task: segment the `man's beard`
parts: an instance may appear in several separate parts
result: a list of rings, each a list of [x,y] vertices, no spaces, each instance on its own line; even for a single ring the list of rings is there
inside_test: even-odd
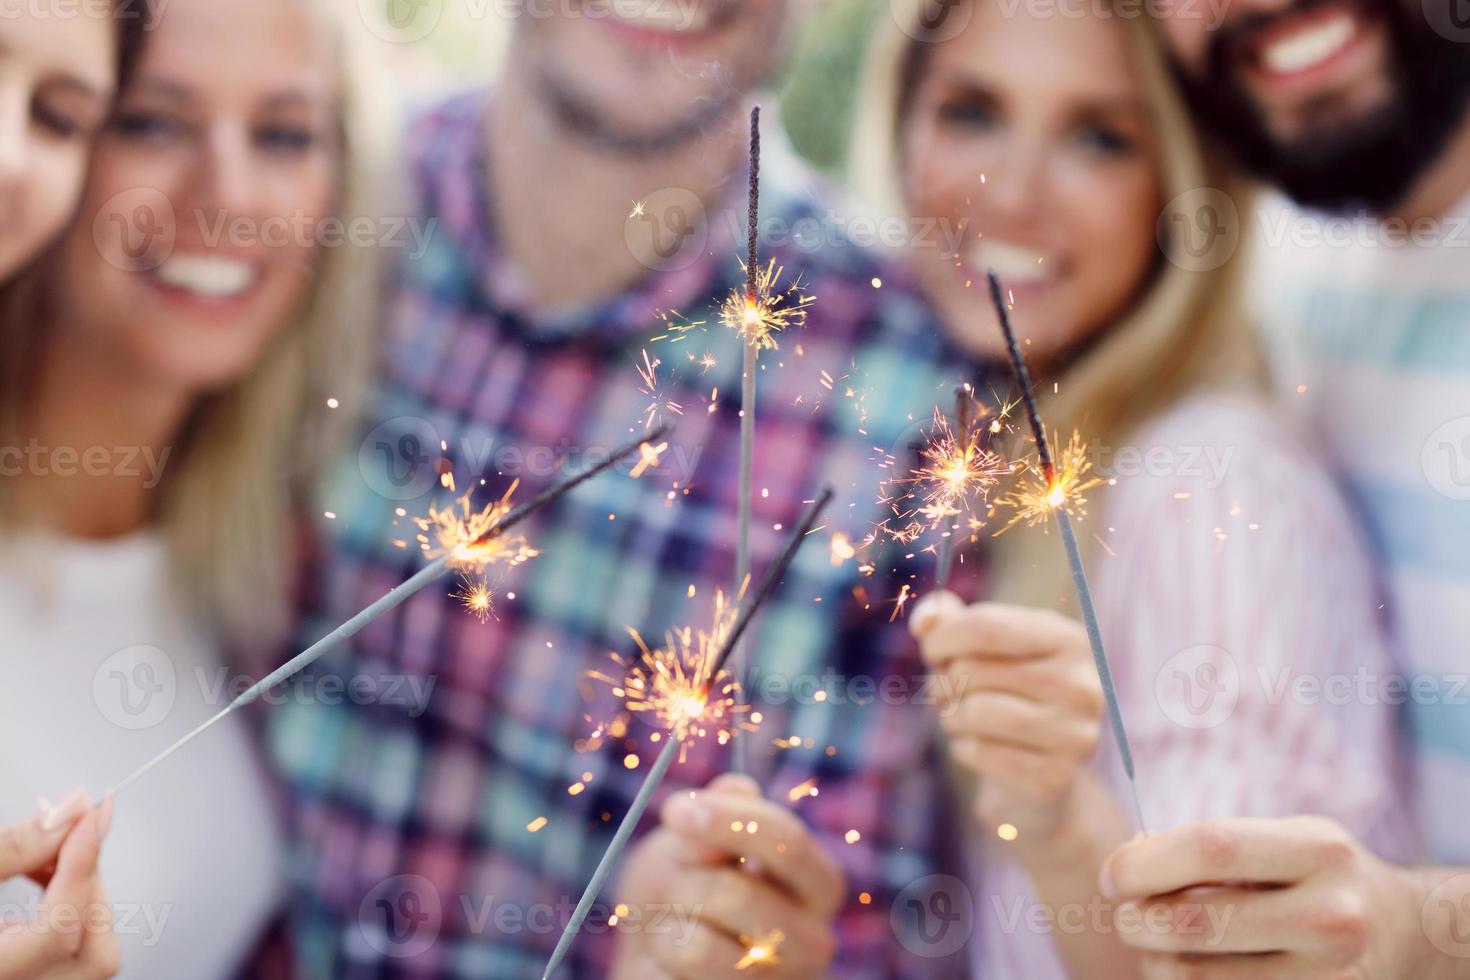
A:
[[[719,94],[700,101],[679,117],[645,128],[621,126],[609,119],[595,98],[589,97],[572,85],[566,84],[551,72],[542,72],[537,87],[557,124],[565,131],[605,152],[619,156],[642,158],[661,156],[702,138],[710,128],[729,116],[744,96],[744,88],[731,84],[722,86]]]
[[[1332,0],[1300,0],[1283,13],[1248,17],[1222,28],[1213,38],[1202,78],[1180,71],[1181,82],[1196,117],[1222,141],[1244,169],[1276,185],[1305,207],[1340,210],[1361,206],[1379,212],[1401,202],[1444,149],[1464,118],[1470,99],[1470,48],[1441,36],[1420,19],[1403,4],[1410,0],[1378,0],[1373,11],[1386,26],[1394,79],[1389,103],[1351,120],[1315,128],[1284,142],[1271,135],[1260,111],[1240,83],[1237,73],[1246,39],[1264,23],[1322,5]]]

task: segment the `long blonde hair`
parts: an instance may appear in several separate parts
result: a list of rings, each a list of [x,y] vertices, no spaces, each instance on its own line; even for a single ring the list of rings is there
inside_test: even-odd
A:
[[[1038,378],[1040,407],[1045,424],[1066,436],[1077,428],[1094,447],[1123,445],[1139,427],[1188,395],[1207,389],[1250,390],[1259,384],[1260,360],[1242,305],[1246,257],[1242,248],[1218,267],[1195,271],[1161,257],[1151,282],[1130,309],[1060,373]],[[894,17],[882,18],[870,41],[847,164],[849,183],[863,201],[887,214],[906,214],[901,184],[901,111],[916,80],[921,12],[928,0],[905,0],[908,9],[893,3]],[[1246,191],[1205,148],[1173,80],[1152,25],[1145,18],[1118,13],[1125,19],[1158,134],[1163,200],[1220,190],[1246,211]],[[992,539],[998,599],[1063,609],[1071,604],[1067,574],[1058,545],[1040,535],[1012,533]],[[983,292],[976,292],[976,302],[988,302]]]
[[[296,554],[294,531],[302,507],[315,504],[315,473],[324,467],[366,391],[376,348],[380,279],[379,246],[355,244],[350,241],[321,248],[313,286],[297,314],[277,333],[257,364],[232,386],[202,398],[188,416],[164,481],[154,515],[168,542],[176,584],[206,626],[237,648],[258,650],[281,639],[290,617],[290,585]],[[394,119],[356,3],[346,0],[306,0],[338,51],[342,164],[334,215],[349,228],[354,220],[379,216],[396,200]],[[26,375],[47,348],[45,307],[55,263],[45,258],[10,289],[0,312],[0,348],[8,352],[0,371],[0,431],[8,438],[14,433],[28,393]],[[6,524],[17,520],[13,500],[3,500]],[[344,409],[330,410],[329,397]]]

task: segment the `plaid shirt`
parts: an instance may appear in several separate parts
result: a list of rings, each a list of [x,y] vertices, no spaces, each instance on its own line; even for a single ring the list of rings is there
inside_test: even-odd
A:
[[[684,409],[660,467],[638,479],[607,473],[524,525],[540,557],[503,573],[496,618],[481,624],[441,587],[428,588],[317,664],[269,715],[269,747],[288,787],[294,888],[291,931],[299,968],[308,977],[536,977],[659,747],[642,721],[590,748],[591,720],[613,715],[613,696],[584,675],[630,647],[628,625],[655,639],[676,624],[708,622],[714,591],[733,585],[741,355],[737,338],[715,321],[680,342],[656,341],[658,310],[710,311],[742,279],[731,222],[710,219],[708,238],[625,294],[574,315],[532,315],[495,248],[482,145],[485,99],[454,99],[417,122],[411,139],[419,213],[437,221],[428,252],[403,270],[368,437],[331,482],[322,562],[310,588],[302,640],[314,639],[422,566],[412,521],[439,491],[434,469],[443,440],[462,487],[483,474],[482,500],[518,481],[521,501],[641,431],[647,401],[634,366],[656,355],[666,396]],[[923,670],[900,622],[888,625],[900,583],[933,572],[930,557],[883,556],[876,575],[862,577],[856,561],[835,562],[829,537],[840,527],[856,541],[879,519],[877,458],[908,440],[971,365],[945,346],[923,306],[865,251],[841,240],[817,249],[791,237],[766,249],[819,298],[807,323],[761,357],[751,566],[759,577],[808,500],[827,483],[839,496],[754,627],[750,651],[761,730],[745,735],[754,773],[776,801],[810,778],[820,793],[791,804],[847,872],[852,896],[839,921],[838,977],[939,977],[934,937],[904,915],[932,896],[946,814]],[[604,976],[612,944],[605,893],[560,976]],[[672,771],[662,794],[703,785],[730,765],[730,748],[701,742]],[[834,223],[780,186],[779,167],[767,166],[766,211],[810,232]]]

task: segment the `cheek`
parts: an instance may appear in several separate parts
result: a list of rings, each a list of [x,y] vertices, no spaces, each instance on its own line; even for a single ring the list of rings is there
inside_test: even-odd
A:
[[[27,199],[22,204],[22,213],[29,216],[17,235],[27,243],[27,252],[51,240],[60,233],[79,208],[85,171],[85,150],[75,146],[42,148],[31,156],[32,171],[22,192]]]
[[[1212,19],[1203,15],[1212,5],[1198,3],[1193,0],[1165,0],[1163,11],[1163,37],[1169,52],[1176,61],[1192,71],[1197,71],[1203,67]]]
[[[1140,166],[1102,180],[1085,198],[1087,206],[1073,209],[1073,219],[1078,232],[1079,257],[1085,268],[1084,279],[1092,284],[1096,293],[1106,293],[1106,299],[1119,300],[1131,294],[1152,267],[1157,254],[1156,227],[1161,205],[1157,179],[1151,168]]]

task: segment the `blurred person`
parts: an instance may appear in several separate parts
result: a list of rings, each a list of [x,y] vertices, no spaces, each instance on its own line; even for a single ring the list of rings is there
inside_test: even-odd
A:
[[[177,0],[151,22],[137,62],[96,142],[76,219],[50,251],[10,287],[0,314],[0,420],[6,477],[0,488],[0,618],[5,634],[0,763],[11,809],[36,790],[64,800],[44,817],[9,829],[1,873],[27,871],[73,822],[82,844],[63,843],[45,897],[18,880],[0,890],[6,908],[49,910],[56,891],[89,892],[99,920],[88,919],[78,941],[45,945],[60,961],[10,968],[10,935],[0,945],[0,976],[42,976],[217,977],[233,976],[279,907],[281,845],[269,782],[245,716],[233,715],[114,802],[87,804],[159,751],[230,702],[288,624],[298,520],[310,503],[311,460],[326,449],[330,396],[351,400],[367,364],[373,268],[369,249],[328,248],[315,237],[323,222],[356,216],[372,198],[376,100],[349,84],[348,24],[325,4],[270,0],[241,7],[218,0]],[[274,242],[260,233],[275,222],[302,229],[299,237]],[[98,859],[95,840],[111,823],[111,845]],[[19,926],[13,946],[46,938]]]
[[[318,665],[347,678],[407,675],[433,688],[412,705],[381,696],[325,705],[283,704],[270,717],[274,757],[291,784],[295,950],[308,976],[538,976],[661,744],[643,721],[594,737],[615,699],[584,676],[629,647],[628,626],[651,635],[705,617],[717,590],[734,591],[741,350],[735,333],[715,324],[679,343],[650,341],[676,309],[698,320],[743,280],[748,112],[787,49],[799,5],[773,0],[682,5],[571,5],[518,17],[505,70],[491,89],[459,96],[422,116],[409,131],[419,213],[438,229],[422,259],[405,262],[382,364],[386,384],[357,457],[342,460],[332,492],[335,532],[318,565],[309,643],[419,568],[412,516],[425,514],[449,472],[483,504],[513,486],[523,501],[643,430],[649,402],[636,374],[646,352],[676,428],[662,462],[637,480],[612,474],[578,490],[522,525],[539,558],[493,578],[495,614],[478,623],[445,588],[418,593]],[[804,327],[787,331],[761,361],[751,568],[758,579],[809,499],[828,481],[842,494],[755,627],[750,648],[760,732],[742,735],[754,777],[711,781],[728,766],[731,750],[702,739],[672,772],[647,829],[576,943],[561,976],[708,978],[740,975],[741,949],[774,929],[789,937],[763,977],[935,977],[945,967],[912,927],[895,936],[890,915],[902,893],[940,868],[933,743],[915,699],[761,699],[763,683],[835,676],[908,688],[924,678],[882,580],[860,581],[855,561],[833,563],[825,535],[881,521],[873,446],[895,445],[974,364],[944,343],[922,303],[819,208],[823,188],[796,165],[770,112],[764,125],[763,253],[818,298]],[[761,833],[692,835],[736,824]],[[790,792],[816,778],[821,795]]]
[[[0,293],[17,269],[60,232],[78,200],[92,139],[107,114],[119,79],[127,77],[145,23],[146,7],[140,4],[109,6],[106,16],[83,16],[59,3],[43,3],[0,22],[0,216],[4,216],[0,245]],[[28,876],[45,888],[41,906],[0,910],[6,929],[0,941],[0,976],[105,975],[113,972],[116,955],[106,894],[96,873],[97,856],[111,819],[111,806],[89,807],[85,794],[77,793],[55,805],[39,796],[37,813],[29,819],[0,829],[5,859],[0,865],[0,880]],[[89,909],[99,916],[93,929],[81,925]],[[69,925],[64,908],[76,914]]]
[[[1463,543],[1470,534],[1470,385],[1470,296],[1465,276],[1470,220],[1470,56],[1462,13],[1451,0],[1252,0],[1230,5],[1216,30],[1207,29],[1182,6],[1165,7],[1160,25],[1199,118],[1243,169],[1278,187],[1296,206],[1279,199],[1229,216],[1229,230],[1258,241],[1261,268],[1253,291],[1273,376],[1285,400],[1326,453],[1366,524],[1387,599],[1394,669],[1352,696],[1398,705],[1413,748],[1412,783],[1425,853],[1404,867],[1383,863],[1353,827],[1313,816],[1280,821],[1222,820],[1202,823],[1128,844],[1108,863],[1108,888],[1148,913],[1192,898],[1197,885],[1215,893],[1209,901],[1236,911],[1227,939],[1207,950],[1177,931],[1139,938],[1154,976],[1366,976],[1434,978],[1470,976],[1470,840],[1463,817],[1464,786],[1470,775],[1470,735],[1463,704],[1470,566]],[[1195,242],[1202,251],[1222,246],[1208,233]]]
[[[1071,433],[1081,431],[1102,484],[1077,517],[1138,774],[1141,809],[1152,831],[1214,815],[1325,812],[1389,850],[1403,841],[1403,790],[1394,783],[1392,711],[1384,704],[1320,705],[1274,696],[1264,677],[1384,672],[1388,664],[1366,548],[1347,506],[1297,434],[1275,418],[1242,308],[1242,255],[1209,271],[1186,268],[1157,229],[1160,212],[1180,191],[1227,180],[1194,128],[1148,25],[1105,8],[1081,17],[1050,17],[981,0],[947,6],[942,16],[920,22],[921,3],[874,35],[849,163],[858,188],[887,212],[961,223],[967,235],[962,250],[911,249],[910,261],[952,339],[977,358],[1006,364],[1006,346],[986,288],[986,269],[1000,273],[1059,460]],[[1118,939],[1133,927],[1099,890],[1103,860],[1137,830],[1131,796],[1112,742],[1100,749],[1104,700],[1059,540],[1041,530],[1018,527],[992,541],[995,593],[972,605],[947,592],[923,598],[910,625],[935,672],[965,682],[939,717],[970,802],[979,931],[973,955],[979,977],[1137,977],[1141,958]],[[1202,665],[1239,680],[1222,711],[1190,685]],[[1010,453],[1025,452],[1030,433],[1021,419]]]

